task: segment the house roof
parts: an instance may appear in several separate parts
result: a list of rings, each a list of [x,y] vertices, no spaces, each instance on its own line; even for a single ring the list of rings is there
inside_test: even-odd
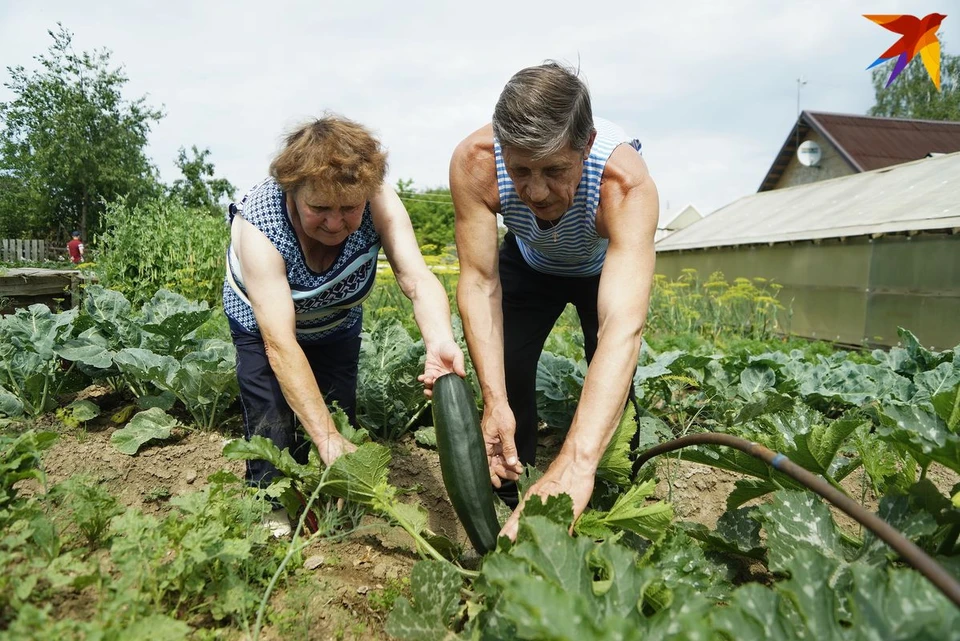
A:
[[[661,212],[657,227],[659,229],[673,231],[688,226],[692,222],[703,217],[698,210],[693,204],[688,204],[677,211],[669,212]]]
[[[960,153],[952,153],[843,177],[758,193],[741,198],[683,229],[676,231],[656,244],[657,251],[663,251],[797,241],[912,231],[960,228]]]
[[[815,131],[828,140],[836,149],[838,153],[855,172],[863,172],[912,161],[925,157],[931,153],[951,153],[960,151],[960,122],[875,117],[821,112],[803,111],[785,141],[759,188],[760,192],[772,190],[795,154],[798,140],[803,141],[810,131]]]

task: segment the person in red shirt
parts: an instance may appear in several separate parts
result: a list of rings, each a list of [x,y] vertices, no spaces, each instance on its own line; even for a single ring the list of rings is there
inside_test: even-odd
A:
[[[67,248],[71,261],[76,264],[83,262],[84,245],[80,239],[80,232],[75,230],[72,234],[72,239],[67,244]]]

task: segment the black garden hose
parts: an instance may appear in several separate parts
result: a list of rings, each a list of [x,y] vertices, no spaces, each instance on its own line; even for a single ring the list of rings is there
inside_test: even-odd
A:
[[[932,558],[893,527],[817,476],[789,460],[786,456],[775,452],[757,443],[727,434],[715,433],[703,433],[690,435],[666,442],[651,448],[642,453],[633,465],[634,477],[645,463],[656,456],[693,445],[712,444],[732,447],[758,458],[812,490],[866,527],[898,553],[903,559],[923,575],[956,605],[960,608],[960,583]]]

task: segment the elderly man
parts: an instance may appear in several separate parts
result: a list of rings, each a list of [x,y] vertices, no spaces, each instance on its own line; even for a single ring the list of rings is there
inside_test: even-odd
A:
[[[616,428],[630,391],[647,310],[655,261],[653,240],[659,211],[657,191],[635,142],[609,122],[593,118],[589,92],[575,71],[553,62],[518,71],[505,86],[495,107],[492,122],[460,142],[451,160],[450,183],[456,214],[456,240],[461,269],[457,295],[469,351],[478,373],[484,401],[482,424],[492,483],[514,511],[501,533],[514,539],[521,508],[514,483],[525,464],[534,464],[538,421],[535,392],[536,367],[545,339],[568,302],[578,309],[589,366],[578,408],[560,453],[528,494],[544,496],[566,493],[573,499],[575,519],[584,511],[590,498],[599,461]],[[498,252],[497,213],[501,214],[508,232]]]

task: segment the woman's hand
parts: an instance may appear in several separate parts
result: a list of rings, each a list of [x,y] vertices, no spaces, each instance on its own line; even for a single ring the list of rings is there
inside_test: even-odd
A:
[[[356,451],[357,447],[337,432],[333,431],[315,442],[322,461],[328,467],[332,465],[341,455]]]
[[[427,397],[431,397],[433,385],[437,378],[449,373],[455,373],[461,377],[465,377],[466,373],[463,353],[455,341],[447,340],[436,345],[427,347],[423,374],[418,376],[418,380],[424,384],[424,392]]]

